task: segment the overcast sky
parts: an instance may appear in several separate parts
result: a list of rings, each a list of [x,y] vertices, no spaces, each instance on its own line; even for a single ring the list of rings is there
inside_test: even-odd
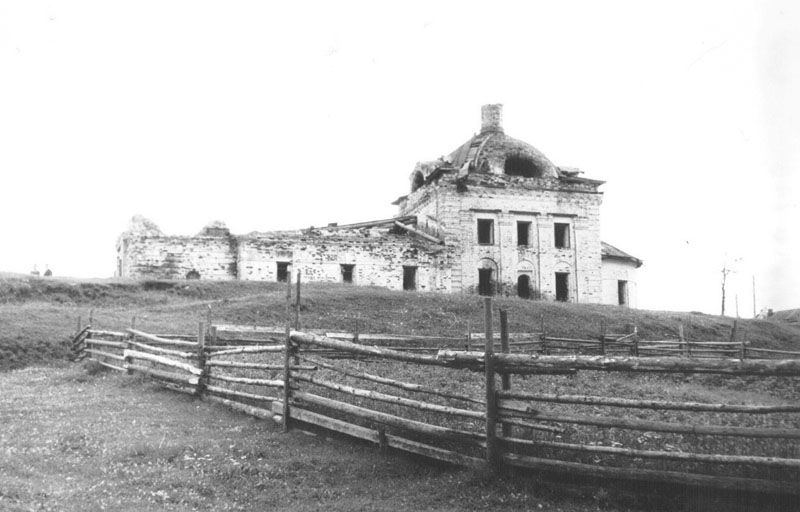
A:
[[[800,158],[800,9],[792,1],[648,2],[343,2],[65,1],[0,0],[0,271],[24,272],[49,265],[58,276],[110,277],[115,269],[115,241],[134,214],[144,214],[169,234],[193,235],[211,220],[224,220],[234,233],[370,220],[394,216],[393,200],[409,191],[408,177],[416,162],[446,155],[480,129],[480,105],[503,102],[505,133],[533,144],[557,165],[582,169],[587,177],[603,180],[602,239],[646,261],[639,274],[639,304],[641,308],[719,313],[722,266],[730,267],[727,314],[734,314],[737,294],[741,316],[753,315],[752,284],[755,277],[757,308],[800,308],[799,234]]]

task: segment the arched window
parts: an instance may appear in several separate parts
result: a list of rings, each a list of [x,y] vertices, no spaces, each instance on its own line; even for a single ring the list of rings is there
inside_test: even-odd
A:
[[[197,270],[191,269],[186,275],[186,279],[189,280],[193,280],[200,279],[201,276]]]
[[[505,174],[514,176],[529,177],[542,177],[542,172],[533,160],[527,157],[520,155],[513,155],[506,158],[504,168]]]

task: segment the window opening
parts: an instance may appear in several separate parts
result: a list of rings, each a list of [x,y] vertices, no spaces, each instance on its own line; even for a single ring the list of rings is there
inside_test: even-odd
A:
[[[555,223],[555,248],[570,248],[570,224],[566,223]]]
[[[529,246],[529,236],[530,232],[531,222],[527,221],[517,221],[517,246]]]
[[[416,172],[414,175],[412,185],[412,192],[416,191],[418,189],[424,185],[425,180],[423,174],[420,172]]]
[[[522,156],[510,156],[505,160],[504,169],[507,175],[526,177],[541,177],[542,173],[533,160]]]
[[[290,262],[277,262],[277,282],[287,282],[289,270],[288,269]]]
[[[625,280],[618,280],[618,304],[623,306],[628,305],[628,282]]]
[[[493,225],[494,223],[492,219],[477,219],[478,239],[478,243],[485,245],[490,245],[494,243],[493,236]]]
[[[410,291],[416,290],[416,278],[417,266],[403,266],[403,290]]]
[[[559,301],[565,302],[569,300],[569,273],[563,272],[555,272],[556,286],[556,300]]]
[[[494,295],[493,276],[493,269],[479,269],[479,294],[483,296],[490,296]]]
[[[347,283],[353,283],[354,268],[355,264],[341,264],[342,282]]]
[[[201,278],[200,274],[197,270],[191,269],[186,275],[186,279],[189,280],[197,280]]]
[[[530,276],[526,274],[523,274],[518,277],[517,289],[518,297],[525,299],[531,299],[530,280]]]

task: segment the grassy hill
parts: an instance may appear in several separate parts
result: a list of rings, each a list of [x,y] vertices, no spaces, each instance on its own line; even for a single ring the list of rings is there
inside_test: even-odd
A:
[[[34,364],[51,364],[66,360],[66,341],[76,328],[78,315],[86,322],[91,314],[95,328],[118,330],[130,326],[132,317],[136,317],[136,326],[148,332],[171,333],[195,333],[198,322],[210,316],[214,322],[262,325],[285,325],[286,285],[281,283],[247,282],[92,280],[53,279],[14,274],[0,274],[0,369],[18,368]],[[465,333],[470,326],[474,333],[483,330],[482,298],[475,296],[390,291],[380,288],[330,284],[303,284],[301,295],[301,328],[383,333],[458,335]],[[705,314],[639,310],[609,306],[528,301],[515,298],[497,297],[496,306],[507,309],[511,332],[540,331],[543,317],[548,333],[568,337],[597,337],[605,323],[608,332],[623,332],[634,323],[643,339],[675,338],[682,323],[689,339],[707,341],[729,339],[733,318]],[[739,320],[739,339],[751,340],[753,346],[800,351],[800,326],[769,320]]]

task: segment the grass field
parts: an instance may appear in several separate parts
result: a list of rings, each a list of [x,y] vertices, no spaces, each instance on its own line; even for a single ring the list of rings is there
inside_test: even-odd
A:
[[[587,482],[548,483],[529,474],[515,473],[496,478],[480,471],[451,468],[397,454],[381,455],[373,447],[319,433],[312,436],[295,431],[285,434],[269,421],[258,421],[133,378],[66,364],[66,342],[76,326],[77,315],[95,317],[94,328],[123,329],[137,316],[137,326],[149,332],[193,332],[209,312],[216,322],[268,325],[283,325],[285,286],[275,283],[72,281],[0,275],[0,369],[0,425],[0,510],[537,510],[753,510],[775,508],[779,504],[700,492],[636,489],[582,484]],[[455,334],[481,329],[483,314],[478,297],[392,292],[380,289],[320,284],[303,288],[301,323],[305,327],[390,333]],[[692,339],[725,340],[729,336],[732,319],[699,314],[638,311],[613,307],[546,303],[498,297],[497,304],[508,309],[511,331],[538,331],[543,314],[549,331],[565,336],[597,336],[604,321],[611,332],[635,321],[644,338],[674,337],[681,322]],[[709,382],[673,380],[668,393],[676,397],[741,399],[798,393],[794,386],[776,390],[745,380],[728,389]],[[742,321],[740,327],[755,346],[799,350],[797,328],[769,321]],[[651,379],[640,383],[623,379],[611,383],[647,397],[664,391],[664,382]],[[575,384],[554,378],[549,385],[555,390]]]

